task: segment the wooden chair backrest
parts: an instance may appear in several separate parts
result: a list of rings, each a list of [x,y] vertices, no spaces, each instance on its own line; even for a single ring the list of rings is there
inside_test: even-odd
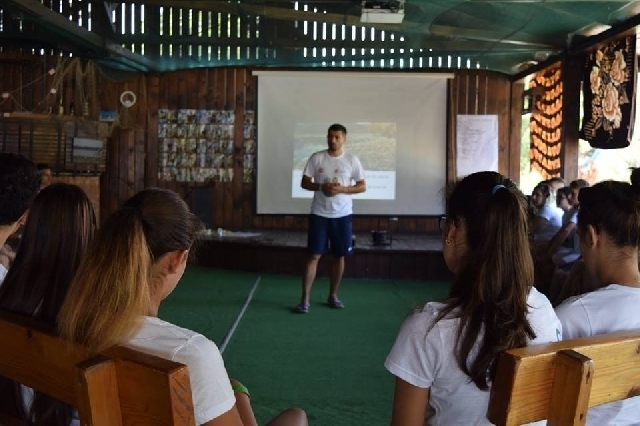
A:
[[[547,419],[547,425],[583,425],[586,419],[586,412],[589,407],[640,395],[640,330],[635,330],[533,346],[506,351],[500,355],[492,388],[488,414],[488,420],[499,426],[515,425]]]
[[[194,414],[188,370],[185,365],[123,347],[111,348],[98,355],[93,355],[79,345],[72,344],[60,338],[35,322],[0,311],[0,339],[4,342],[0,355],[0,375],[25,385],[59,400],[77,407],[81,425],[106,426],[130,425],[195,425]]]

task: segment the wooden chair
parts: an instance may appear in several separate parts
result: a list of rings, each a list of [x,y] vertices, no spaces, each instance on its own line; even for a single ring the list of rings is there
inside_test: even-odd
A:
[[[499,426],[517,425],[547,419],[549,426],[584,425],[588,408],[594,406],[640,395],[640,331],[615,333],[505,351],[499,357],[495,381],[492,386],[488,417],[491,422]]]
[[[111,348],[98,355],[91,355],[85,348],[65,341],[35,322],[0,311],[0,339],[3,343],[0,353],[0,375],[23,384],[59,400],[77,407],[81,425],[106,426],[133,425],[195,425],[194,414],[188,370],[185,365],[122,347]],[[5,413],[0,413],[0,424],[11,424]]]

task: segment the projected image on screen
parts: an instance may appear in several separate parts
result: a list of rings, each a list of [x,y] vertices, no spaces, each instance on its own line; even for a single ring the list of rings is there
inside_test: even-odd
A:
[[[396,147],[397,123],[341,123],[346,127],[348,132],[344,150],[356,155],[361,162],[365,172],[367,191],[363,193],[355,195],[354,198],[375,200],[394,200],[396,196]],[[291,197],[296,198],[309,198],[313,197],[313,192],[305,190],[300,187],[303,170],[310,156],[315,152],[327,149],[327,131],[328,125],[324,123],[296,123],[294,131],[294,141],[291,188]]]

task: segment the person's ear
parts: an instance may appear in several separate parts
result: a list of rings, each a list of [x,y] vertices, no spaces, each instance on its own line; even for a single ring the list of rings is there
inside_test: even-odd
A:
[[[186,262],[188,255],[189,250],[174,250],[168,254],[168,269],[169,273],[174,273],[178,272],[181,266]]]
[[[455,220],[451,219],[450,219],[447,227],[446,236],[445,240],[453,242],[454,241],[456,236],[459,232],[459,226],[457,225]]]
[[[600,235],[597,231],[593,225],[587,225],[587,228],[584,236],[585,240],[585,244],[586,243],[588,247],[593,248],[597,246],[600,240]]]
[[[27,209],[18,220],[19,224],[19,226],[23,226],[25,225],[28,218],[29,213],[29,209]]]

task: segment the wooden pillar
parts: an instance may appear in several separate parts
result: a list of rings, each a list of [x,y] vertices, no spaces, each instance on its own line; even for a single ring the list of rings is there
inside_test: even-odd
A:
[[[510,89],[511,102],[509,110],[509,145],[508,157],[509,159],[507,176],[519,185],[520,183],[520,158],[521,150],[522,128],[522,100],[524,89],[524,83],[520,82],[512,82]]]
[[[561,157],[561,174],[565,181],[569,182],[578,178],[579,133],[580,117],[580,98],[582,67],[584,63],[584,55],[578,55],[565,58],[562,62],[563,102],[563,122],[562,127],[563,137]]]

